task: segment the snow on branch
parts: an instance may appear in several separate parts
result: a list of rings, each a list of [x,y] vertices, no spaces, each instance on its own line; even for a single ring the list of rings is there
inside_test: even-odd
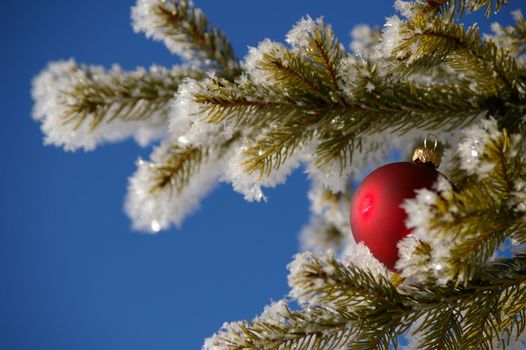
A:
[[[401,26],[399,33],[402,39],[393,49],[393,55],[407,64],[397,67],[395,71],[408,75],[416,73],[423,74],[431,69],[443,67],[461,73],[456,76],[450,75],[449,80],[455,81],[468,79],[471,84],[471,89],[479,94],[485,94],[505,97],[509,95],[524,95],[526,89],[520,77],[514,57],[509,51],[498,47],[490,40],[481,40],[478,25],[473,25],[466,29],[463,24],[452,23],[439,17],[431,19],[419,17]]]
[[[486,17],[499,12],[501,8],[509,2],[509,0],[415,0],[411,1],[395,0],[395,8],[406,18],[412,18],[419,17],[428,19],[432,17],[439,16],[451,21],[456,17],[460,19],[464,13],[472,13],[479,10],[484,9]]]
[[[514,56],[519,64],[523,66],[526,64],[526,21],[520,9],[519,9],[512,12],[516,24],[504,27],[496,22],[492,23],[491,28],[494,34],[485,36],[485,39],[492,41],[501,47],[511,52]]]
[[[384,266],[376,260],[363,244],[359,244],[345,259],[345,264],[335,259],[333,255],[324,256],[319,259],[310,252],[298,253],[288,267],[290,271],[288,281],[291,288],[290,295],[303,306],[311,306],[322,305],[326,307],[343,308],[351,309],[365,307],[370,303],[376,303],[385,298],[389,303],[396,304],[395,296],[398,294],[388,280],[388,273]]]
[[[46,136],[45,143],[63,147],[67,150],[75,150],[81,148],[92,151],[100,143],[117,141],[133,136],[142,146],[165,135],[170,107],[170,103],[181,81],[187,76],[199,77],[203,73],[189,68],[177,67],[170,69],[154,66],[147,70],[139,68],[131,72],[124,72],[117,66],[108,69],[98,66],[77,65],[73,60],[52,63],[34,79],[32,93],[35,104],[33,112],[34,118],[42,123],[42,130]]]
[[[365,58],[369,58],[373,55],[375,46],[376,46],[379,40],[381,35],[381,30],[372,28],[368,25],[364,24],[361,24],[354,27],[350,33],[352,40],[350,47],[354,53],[354,54]]]
[[[205,340],[203,350],[265,349],[316,349],[339,350],[347,344],[353,333],[353,329],[349,326],[349,320],[354,316],[347,313],[321,308],[312,308],[308,310],[296,311],[290,310],[284,302],[280,301],[266,308],[262,315],[256,318],[251,322],[242,321],[242,322],[225,323],[219,332]]]
[[[248,138],[243,150],[237,157],[242,164],[235,165],[236,169],[243,168],[246,177],[256,176],[260,185],[283,167],[285,173],[302,162],[308,163],[308,173],[329,187],[333,192],[344,191],[352,170],[359,174],[367,162],[373,159],[385,159],[392,145],[385,142],[387,134],[393,143],[407,145],[413,131],[417,128],[436,131],[442,128],[449,131],[467,123],[486,110],[487,96],[474,94],[468,82],[461,82],[454,87],[394,79],[389,73],[377,71],[375,65],[354,60],[334,38],[331,28],[320,21],[307,18],[301,20],[286,36],[292,48],[266,40],[257,47],[250,49],[244,64],[248,73],[232,83],[213,77],[198,83],[198,89],[179,92],[179,96],[189,96],[180,104],[194,111],[195,130],[206,130],[203,124],[218,124],[219,128],[209,130],[239,130]],[[382,45],[391,51],[398,41],[388,33],[398,31],[399,21],[383,33]],[[261,193],[249,184],[237,186],[244,193]],[[268,185],[272,186],[281,181],[270,180]]]
[[[427,190],[419,190],[415,199],[408,200],[402,205],[409,215],[405,225],[413,229],[412,234],[399,243],[401,257],[396,267],[406,279],[406,285],[422,283],[430,279],[443,286],[452,281],[457,284],[467,284],[476,274],[478,269],[488,263],[494,256],[496,250],[507,238],[520,237],[521,242],[524,237],[526,228],[526,223],[523,219],[523,178],[526,174],[526,166],[519,137],[515,136],[510,137],[505,129],[499,130],[495,119],[487,119],[466,129],[463,138],[458,147],[461,167],[469,178],[461,189],[454,190],[446,179],[441,176],[435,186],[438,194]]]
[[[170,51],[187,59],[197,58],[221,71],[231,78],[235,77],[239,72],[239,67],[231,44],[227,37],[218,29],[212,26],[202,11],[194,6],[193,2],[189,0],[138,0],[132,11],[133,29],[137,32],[144,32],[146,36],[158,41],[163,41]]]
[[[150,161],[138,160],[136,173],[129,179],[128,192],[125,208],[132,221],[134,229],[155,233],[168,228],[173,224],[180,226],[185,217],[198,208],[200,201],[212,188],[218,181],[223,171],[222,160],[233,144],[228,142],[220,146],[207,148],[195,148],[184,145],[179,142],[173,143],[167,141],[153,151]]]

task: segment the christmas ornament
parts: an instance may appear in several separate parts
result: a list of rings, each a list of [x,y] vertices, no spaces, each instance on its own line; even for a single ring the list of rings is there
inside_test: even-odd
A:
[[[424,141],[424,147],[416,149],[413,158],[413,162],[402,162],[387,164],[370,173],[362,182],[356,191],[351,202],[350,219],[351,229],[356,242],[362,242],[370,249],[371,253],[389,269],[393,271],[398,257],[397,243],[412,231],[405,226],[407,215],[401,204],[407,199],[413,199],[416,195],[415,190],[423,188],[431,190],[438,176],[444,176],[436,170],[441,160],[440,154],[436,149],[437,141],[435,136],[435,143],[433,148],[427,148],[427,137]]]

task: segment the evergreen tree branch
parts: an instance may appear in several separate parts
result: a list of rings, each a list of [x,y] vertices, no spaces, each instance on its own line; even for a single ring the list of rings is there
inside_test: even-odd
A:
[[[273,350],[277,349],[290,350],[336,350],[342,348],[353,334],[353,330],[349,326],[349,320],[356,317],[349,313],[319,308],[313,308],[301,311],[292,311],[284,304],[277,315],[274,310],[271,315],[263,315],[250,322],[239,322],[225,325],[222,330],[205,342],[204,349],[209,350]]]
[[[409,214],[408,225],[415,230],[413,236],[401,243],[404,257],[400,262],[400,268],[405,277],[421,279],[423,275],[432,276],[442,283],[453,280],[458,284],[466,284],[471,280],[480,266],[486,264],[506,238],[524,234],[526,223],[522,219],[523,211],[517,207],[523,192],[516,190],[518,184],[522,184],[525,163],[522,157],[521,145],[517,137],[510,138],[505,130],[499,131],[495,120],[490,120],[466,130],[464,139],[459,146],[460,166],[468,175],[475,174],[475,178],[453,191],[445,180],[438,181],[439,195],[423,189],[419,191],[416,198],[405,202],[404,207]],[[423,244],[430,249],[419,250]]]
[[[419,15],[424,17],[439,16],[447,18],[451,21],[456,17],[460,19],[464,13],[472,13],[479,10],[484,9],[485,15],[487,18],[493,13],[498,13],[504,5],[505,6],[510,0],[434,0],[420,1],[416,0],[413,5],[413,8]]]
[[[515,21],[514,25],[503,27],[499,24],[495,22],[491,27],[494,33],[494,36],[487,36],[487,39],[491,40],[501,47],[512,52],[515,57],[526,54],[526,21],[523,16],[521,10],[517,10],[512,13]]]
[[[500,294],[496,291],[482,293],[474,297],[470,306],[465,310],[463,326],[463,338],[461,344],[461,348],[479,348],[491,350],[495,338],[499,337],[501,333],[500,326],[500,314],[498,309],[498,305]],[[483,309],[479,305],[484,305]]]
[[[132,135],[136,136],[143,144],[165,132],[170,103],[182,81],[188,77],[201,78],[203,73],[194,69],[179,67],[169,69],[153,66],[147,71],[141,68],[131,72],[123,72],[118,66],[108,69],[98,66],[78,65],[72,61],[53,63],[34,80],[33,87],[33,95],[36,101],[34,112],[35,117],[42,120],[44,130],[48,135],[48,142],[59,145],[64,145],[66,149],[75,149],[81,147],[92,150],[98,142],[123,138]]]
[[[312,305],[325,305],[326,307],[341,308],[365,307],[374,304],[375,308],[394,310],[399,308],[402,312],[405,308],[404,299],[391,284],[385,275],[376,275],[371,271],[363,270],[354,264],[344,265],[331,255],[323,258],[318,258],[311,254],[305,252],[303,256],[297,257],[294,263],[302,267],[297,269],[291,268],[291,273],[289,277],[289,283],[292,288],[291,294],[300,301]]]
[[[139,0],[132,11],[132,17],[134,21],[135,32],[144,31],[148,37],[164,42],[171,51],[188,59],[197,58],[207,63],[211,63],[214,69],[224,73],[225,77],[232,79],[240,73],[240,69],[230,42],[222,31],[212,26],[202,11],[194,6],[190,0]]]
[[[524,312],[526,287],[526,265],[524,256],[493,261],[479,269],[472,280],[466,286],[438,286],[432,283],[414,286],[410,289],[404,289],[402,294],[382,276],[369,277],[369,281],[362,280],[362,276],[371,274],[353,263],[345,265],[331,257],[317,258],[308,254],[292,264],[289,282],[292,287],[292,294],[301,301],[308,302],[307,307],[318,306],[337,310],[350,309],[358,318],[351,320],[350,324],[356,332],[346,345],[352,349],[388,349],[390,345],[396,346],[396,337],[403,333],[412,323],[418,325],[411,330],[413,335],[418,336],[418,349],[463,349],[475,347],[490,349],[497,339],[503,339],[514,331],[518,334],[524,330],[524,320],[519,317]],[[364,257],[356,256],[354,261],[360,261]]]
[[[160,67],[152,67],[149,73],[141,69],[130,73],[124,73],[117,69],[110,71],[100,71],[93,67],[77,67],[73,75],[82,75],[77,84],[73,85],[68,91],[64,91],[64,100],[69,112],[64,117],[64,123],[74,123],[76,129],[84,122],[88,122],[92,130],[99,126],[103,121],[108,123],[117,118],[124,120],[131,120],[146,119],[154,113],[160,113],[166,118],[169,108],[169,102],[174,96],[181,81],[188,77],[197,78],[203,76],[200,71],[185,69],[166,70]]]
[[[182,147],[174,143],[166,150],[166,154],[160,157],[163,161],[151,165],[154,173],[154,180],[149,192],[153,193],[167,189],[175,194],[179,194],[188,182],[194,172],[198,170],[200,164],[208,155],[209,149],[201,149],[192,147],[188,148]]]
[[[520,80],[515,60],[509,52],[496,46],[492,41],[481,41],[477,26],[472,26],[465,30],[463,25],[451,23],[438,18],[433,19],[431,23],[424,18],[416,18],[404,26],[402,31],[403,39],[395,49],[394,54],[408,63],[407,67],[402,66],[398,68],[398,72],[404,71],[408,74],[429,69],[441,64],[445,64],[457,71],[464,73],[470,80],[478,85],[471,87],[475,90],[484,90],[492,94],[498,94],[500,89],[504,89],[513,97],[524,93],[524,82]]]
[[[279,167],[297,145],[304,145],[306,141],[316,135],[321,141],[316,151],[316,158],[320,168],[334,160],[341,159],[343,167],[346,166],[352,152],[359,143],[360,136],[392,128],[397,129],[402,134],[414,128],[423,128],[429,130],[447,126],[451,129],[467,124],[477,115],[485,112],[496,98],[474,94],[467,81],[461,82],[453,87],[449,85],[428,85],[411,82],[370,77],[357,82],[352,99],[348,97],[345,104],[332,102],[325,104],[317,98],[304,99],[310,88],[303,89],[294,82],[287,84],[286,89],[277,84],[271,88],[246,81],[228,85],[211,82],[212,88],[195,95],[195,100],[199,107],[203,120],[220,123],[222,122],[233,123],[238,127],[272,127],[256,146],[249,152],[254,158],[253,163],[249,163],[250,171],[257,171],[261,174],[270,174],[272,167]],[[375,93],[369,92],[366,85],[372,81]]]
[[[222,173],[221,162],[235,142],[235,138],[217,146],[198,148],[178,143],[166,142],[154,150],[149,161],[138,160],[138,169],[129,181],[126,210],[133,222],[134,228],[155,233],[174,224],[179,225],[189,213],[198,207],[200,199],[215,185]]]
[[[345,104],[345,97],[341,87],[341,79],[340,74],[342,61],[348,54],[335,36],[331,27],[326,25],[321,19],[318,19],[311,29],[307,38],[307,44],[303,47],[299,47],[305,56],[312,60],[313,67],[317,68],[319,77],[323,77],[323,81],[330,84],[330,90],[329,97],[333,100]]]
[[[427,310],[421,315],[420,326],[415,329],[414,334],[419,334],[420,340],[418,344],[421,349],[461,349],[459,342],[462,337],[462,329],[461,324],[462,316],[456,308],[452,307],[447,307],[443,308],[438,308]]]

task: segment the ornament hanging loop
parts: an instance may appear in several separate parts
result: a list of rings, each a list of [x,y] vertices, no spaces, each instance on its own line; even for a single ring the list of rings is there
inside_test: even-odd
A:
[[[434,142],[433,150],[436,150],[438,144],[438,140],[436,136],[433,134],[428,134],[424,139],[424,148],[427,149],[427,142],[428,138],[433,138]]]
[[[432,166],[437,169],[441,162],[442,154],[437,149],[438,145],[438,141],[437,137],[433,134],[429,134],[424,138],[423,147],[419,147],[415,149],[412,160],[415,162],[420,162],[424,164],[428,164]],[[428,149],[428,138],[434,140],[433,148],[429,147]]]

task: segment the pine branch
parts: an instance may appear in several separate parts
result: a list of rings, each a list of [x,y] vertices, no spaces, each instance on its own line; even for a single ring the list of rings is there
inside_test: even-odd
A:
[[[414,330],[414,334],[419,334],[420,341],[418,345],[422,349],[462,349],[460,346],[459,341],[462,337],[462,330],[461,323],[462,317],[458,310],[453,307],[441,308],[431,309],[423,313],[420,317],[420,326]]]
[[[381,325],[375,324],[368,325],[361,330],[351,342],[347,345],[350,350],[376,350],[393,348],[398,349],[398,336],[401,332],[397,329],[399,325],[397,319],[391,319],[388,322]]]
[[[354,264],[344,265],[331,257],[317,258],[309,254],[292,263],[290,280],[293,296],[309,302],[306,306],[317,306],[338,310],[349,309],[358,317],[349,321],[355,332],[347,345],[350,349],[388,349],[390,345],[396,346],[396,337],[401,335],[412,323],[416,324],[411,333],[419,338],[418,349],[465,349],[479,346],[490,350],[497,339],[504,339],[506,334],[520,334],[524,329],[524,320],[520,318],[526,305],[524,297],[526,293],[526,265],[524,256],[518,256],[512,259],[503,259],[495,261],[479,269],[473,279],[465,286],[455,286],[451,284],[443,287],[429,283],[421,285],[413,285],[411,289],[404,289],[404,294],[400,294],[392,284],[381,276],[375,276]],[[371,276],[369,281],[362,280],[363,274]],[[359,262],[364,257],[356,256],[353,260]]]
[[[203,74],[198,71],[186,69],[177,69],[169,70],[159,67],[153,67],[148,74],[142,69],[129,73],[124,73],[117,69],[110,71],[102,71],[93,67],[79,67],[71,74],[82,76],[78,78],[77,83],[64,92],[64,100],[69,112],[64,117],[64,123],[74,123],[77,129],[81,123],[88,121],[92,130],[99,126],[103,121],[108,123],[115,119],[130,120],[147,119],[154,113],[160,113],[166,118],[169,108],[168,102],[173,98],[181,81],[188,77],[198,78]]]
[[[420,325],[413,332],[420,337],[419,348],[426,349],[460,349],[482,347],[490,350],[499,339],[503,340],[503,349],[506,349],[510,339],[509,334],[521,334],[524,329],[523,325],[524,321],[520,316],[524,311],[524,294],[526,290],[524,256],[519,256],[512,259],[503,259],[495,261],[481,268],[468,286],[456,288],[452,286],[444,287],[423,286],[415,287],[415,310],[421,310]],[[436,347],[447,342],[448,346]]]
[[[517,191],[517,186],[522,184],[525,162],[522,157],[521,146],[517,137],[510,138],[505,130],[499,131],[494,120],[487,120],[466,130],[464,138],[459,145],[460,168],[468,175],[476,175],[463,186],[453,191],[450,184],[444,179],[439,180],[437,187],[440,195],[426,190],[420,190],[414,200],[405,201],[404,207],[408,213],[408,226],[414,228],[413,235],[401,243],[404,258],[400,261],[399,267],[405,277],[425,280],[424,275],[432,279],[436,278],[441,284],[453,280],[457,284],[466,284],[471,280],[479,267],[487,263],[506,238],[524,234],[526,223],[520,218],[525,214],[518,204],[523,196],[523,190]],[[423,243],[428,249],[421,250]]]
[[[200,199],[209,192],[222,174],[221,162],[235,142],[235,138],[219,146],[203,148],[190,147],[179,143],[165,143],[155,149],[149,162],[138,160],[138,170],[129,180],[126,210],[133,222],[134,228],[155,233],[168,227],[172,224],[180,225],[184,218],[199,205]]]
[[[492,29],[495,34],[494,36],[487,36],[487,39],[491,40],[500,46],[513,53],[514,56],[517,57],[526,53],[526,21],[523,16],[521,10],[517,10],[512,13],[516,24],[504,27],[497,23],[492,23]]]
[[[346,344],[354,332],[347,323],[356,316],[348,313],[320,308],[313,308],[302,311],[292,311],[284,304],[277,316],[274,310],[271,315],[263,315],[252,322],[241,322],[225,325],[222,330],[205,342],[204,349],[209,350],[273,350],[277,349],[288,350],[337,350]]]
[[[311,305],[323,305],[327,307],[342,308],[366,307],[374,304],[375,308],[386,309],[393,311],[397,309],[404,310],[404,298],[399,294],[386,277],[381,275],[377,276],[370,271],[363,270],[354,265],[345,265],[335,259],[333,255],[320,259],[311,254],[307,254],[293,264],[301,264],[301,269],[293,269],[289,277],[289,283],[293,288],[292,293],[296,299]]]
[[[398,48],[414,47],[414,40],[420,40],[424,34],[431,44],[438,37],[444,39],[436,46],[423,45],[420,65],[429,57],[439,57],[435,64],[445,62],[463,72],[466,78],[442,84],[428,85],[377,72],[375,66],[349,61],[330,31],[321,21],[303,20],[289,34],[287,40],[293,44],[293,50],[270,42],[263,42],[258,51],[254,48],[246,63],[250,74],[233,83],[212,79],[204,83],[202,91],[194,95],[202,120],[213,123],[234,123],[236,128],[263,128],[264,133],[250,144],[245,153],[249,159],[243,164],[248,173],[255,173],[262,177],[268,177],[302,149],[317,142],[314,160],[320,170],[338,160],[342,172],[350,164],[355,149],[360,149],[362,137],[391,128],[402,134],[415,128],[430,130],[446,127],[451,130],[470,122],[475,116],[489,112],[502,118],[503,125],[515,126],[519,122],[510,109],[518,111],[524,103],[520,93],[523,83],[519,80],[513,58],[489,44],[483,46],[474,28],[466,34],[461,26],[452,27],[438,19],[425,34],[415,29],[419,34],[405,40]],[[477,87],[473,85],[473,79],[478,81]],[[467,54],[471,61],[464,58]]]
[[[514,183],[522,178],[525,164],[520,149],[520,143],[512,142],[505,129],[501,132],[489,139],[485,145],[484,152],[477,156],[479,164],[485,164],[488,170],[480,181],[464,189],[458,195],[453,195],[452,200],[458,211],[449,223],[443,222],[449,220],[441,220],[440,227],[432,225],[432,229],[443,230],[443,232],[455,232],[458,240],[452,249],[450,263],[459,267],[457,271],[463,281],[470,279],[476,267],[490,258],[506,237],[523,232],[526,228],[517,215],[518,213],[510,205],[510,199],[514,191]],[[441,213],[447,213],[447,209]],[[452,228],[458,224],[457,228]]]
[[[317,163],[321,168],[334,160],[341,160],[342,168],[348,165],[348,161],[355,148],[359,146],[361,136],[391,128],[398,129],[400,135],[415,128],[431,130],[445,126],[453,129],[468,123],[477,115],[486,111],[488,106],[496,100],[487,96],[474,94],[467,81],[454,85],[427,85],[403,81],[394,81],[374,75],[357,80],[352,98],[348,96],[345,104],[331,101],[328,103],[314,96],[312,86],[304,87],[291,78],[283,87],[282,79],[271,87],[258,85],[254,82],[245,80],[232,84],[219,83],[215,81],[209,81],[204,92],[195,95],[195,100],[199,106],[203,120],[219,123],[234,123],[236,127],[271,128],[257,140],[247,153],[253,160],[247,164],[247,169],[265,175],[281,165],[298,146],[304,145],[315,136],[321,140],[315,154]],[[367,87],[369,83],[375,85],[374,92],[369,92]],[[324,92],[320,88],[319,95]]]
[[[454,243],[450,251],[450,257],[447,261],[450,268],[450,273],[453,278],[464,282],[471,279],[477,267],[488,260],[507,237],[514,232],[516,217],[503,208],[501,201],[493,198],[493,194],[484,187],[480,186],[466,190],[459,195],[455,195],[447,204],[443,203],[438,203],[439,209],[436,215],[444,215],[442,220],[433,220],[429,229],[442,232],[442,237],[449,236],[454,236]],[[457,213],[452,213],[452,208],[456,208]],[[494,214],[499,211],[498,217]]]
[[[134,21],[134,28],[135,32],[144,31],[148,37],[164,42],[171,51],[188,59],[196,58],[212,64],[213,68],[224,73],[225,77],[232,79],[241,73],[231,44],[227,37],[218,29],[212,26],[202,11],[194,6],[192,2],[187,0],[139,0],[132,11],[132,17]]]
[[[157,162],[151,165],[153,173],[153,183],[149,191],[153,194],[157,191],[162,191],[167,189],[175,194],[179,194],[188,183],[194,172],[198,171],[201,164],[204,158],[208,157],[209,153],[208,149],[191,148],[182,147],[175,143],[166,149],[166,153],[159,157],[162,161],[161,163]]]
[[[491,350],[494,339],[499,337],[501,333],[500,326],[500,316],[498,308],[500,293],[497,291],[483,293],[474,296],[470,306],[465,310],[463,326],[463,338],[461,344],[461,349],[474,348],[479,348]],[[481,309],[481,305],[485,305]]]
[[[168,114],[171,100],[174,96],[181,82],[188,77],[198,78],[202,76],[202,72],[191,69],[178,67],[170,69],[154,66],[148,71],[141,68],[131,72],[123,72],[117,65],[108,70],[98,66],[77,65],[74,61],[67,61],[52,64],[35,79],[33,87],[33,96],[36,101],[34,112],[35,118],[42,119],[44,131],[48,134],[48,142],[59,145],[64,145],[66,149],[75,149],[81,147],[88,149],[94,148],[96,144],[103,141],[123,138],[132,135],[146,140],[141,143],[145,143],[152,137],[147,134],[160,135],[166,128]]]
[[[460,19],[465,12],[470,13],[477,11],[481,9],[485,9],[485,16],[488,17],[493,13],[498,13],[503,6],[507,4],[510,0],[428,0],[426,1],[415,1],[413,8],[417,11],[420,16],[425,16],[427,17],[439,15],[443,17],[447,18],[451,21],[456,17]]]
[[[395,49],[393,55],[400,57],[408,65],[398,67],[397,72],[408,74],[424,71],[439,65],[444,64],[465,75],[474,84],[471,89],[479,91],[483,90],[490,94],[496,95],[501,94],[503,89],[512,96],[522,95],[524,90],[524,83],[520,78],[514,58],[508,51],[498,47],[491,41],[481,41],[477,26],[471,26],[466,31],[463,25],[451,23],[438,18],[433,19],[431,23],[426,18],[416,18],[402,28],[403,39]]]
[[[346,345],[351,349],[387,349],[391,345],[397,346],[397,335],[401,334],[408,326],[405,317],[409,311],[407,305],[409,300],[397,292],[396,288],[382,275],[369,270],[363,269],[352,263],[345,265],[331,257],[317,258],[311,254],[305,253],[299,256],[290,266],[291,272],[288,280],[292,288],[291,294],[301,302],[310,307],[315,306],[338,310],[348,310],[358,317],[351,322],[356,333]],[[354,261],[364,260],[366,256],[355,256]],[[358,250],[354,253],[359,255]],[[365,265],[365,261],[360,262]]]
[[[312,61],[311,69],[316,67],[317,73],[324,83],[328,83],[331,85],[327,89],[329,91],[329,96],[333,102],[339,102],[345,104],[345,96],[341,88],[341,66],[342,62],[348,55],[348,54],[335,36],[331,27],[326,25],[321,19],[317,19],[315,26],[313,21],[308,22],[312,27],[306,39],[307,43],[299,47],[304,56]]]

